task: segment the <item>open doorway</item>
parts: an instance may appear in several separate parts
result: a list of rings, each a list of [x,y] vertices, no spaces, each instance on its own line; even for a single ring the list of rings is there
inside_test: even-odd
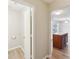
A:
[[[8,43],[9,41],[8,46],[8,58],[11,59],[33,59],[33,8],[26,5],[24,5],[15,1],[9,1],[8,10]]]
[[[69,43],[70,39],[70,12],[69,7],[65,7],[65,8],[53,11],[52,10],[51,17],[51,29],[52,43],[51,48],[53,52],[52,54],[52,58],[57,59],[69,59],[70,58],[69,53],[70,55],[69,51],[70,47],[69,49],[70,45]]]

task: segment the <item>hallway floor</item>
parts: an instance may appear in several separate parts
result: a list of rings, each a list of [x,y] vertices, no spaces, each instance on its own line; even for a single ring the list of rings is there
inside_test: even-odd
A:
[[[53,48],[53,53],[51,57],[49,58],[46,59],[69,59],[69,56],[68,49],[58,50],[60,49]],[[23,51],[19,48],[15,49],[11,51],[8,52],[8,59],[25,59],[24,56],[24,55]]]
[[[67,49],[60,50],[55,48],[53,49],[53,53],[51,57],[49,58],[52,59],[69,59],[69,54]]]
[[[24,56],[24,54],[22,50],[20,49],[22,48],[17,48],[8,52],[8,59],[25,59]]]

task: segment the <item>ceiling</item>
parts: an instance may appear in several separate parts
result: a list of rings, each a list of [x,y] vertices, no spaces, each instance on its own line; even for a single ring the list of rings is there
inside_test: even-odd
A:
[[[55,0],[41,0],[45,2],[45,3],[49,3],[49,4],[53,2]]]
[[[8,7],[13,10],[20,11],[20,12],[26,10],[27,8],[27,7],[23,5],[13,1],[9,1]]]

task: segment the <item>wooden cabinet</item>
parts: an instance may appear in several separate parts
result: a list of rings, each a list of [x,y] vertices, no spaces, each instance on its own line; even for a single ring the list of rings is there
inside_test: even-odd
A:
[[[62,49],[66,47],[67,45],[66,44],[68,41],[68,34],[67,33],[62,35],[54,34],[53,35],[53,46],[56,48]]]

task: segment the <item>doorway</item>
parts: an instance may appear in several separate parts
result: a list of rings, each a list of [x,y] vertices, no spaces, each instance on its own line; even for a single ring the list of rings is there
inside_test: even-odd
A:
[[[52,10],[51,17],[51,38],[52,36],[51,41],[52,41],[51,46],[51,53],[53,51],[52,55],[53,55],[52,59],[53,58],[57,59],[55,58],[60,59],[69,59],[69,53],[70,55],[69,51],[70,47],[69,41],[70,43],[70,12],[69,7],[67,7],[65,8],[60,9],[53,11]],[[56,58],[56,56],[57,56],[57,57]]]
[[[13,59],[11,58],[18,59],[18,58],[21,59],[19,58],[26,59],[33,59],[33,8],[22,4],[18,2],[14,1],[10,1],[8,7],[8,19],[9,17],[8,22],[8,36],[9,34],[8,39],[8,43],[9,41],[8,46],[8,51],[9,59]]]

